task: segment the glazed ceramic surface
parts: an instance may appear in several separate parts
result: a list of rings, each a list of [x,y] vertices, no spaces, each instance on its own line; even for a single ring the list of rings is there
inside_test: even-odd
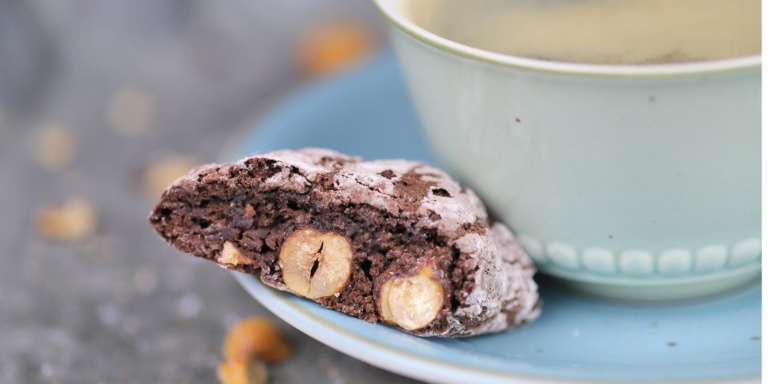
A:
[[[605,66],[548,62],[494,54],[456,44],[424,31],[399,15],[410,3],[400,0],[376,1],[391,23],[391,35],[427,138],[440,166],[473,188],[497,216],[511,227],[541,270],[570,282],[577,288],[612,297],[659,300],[700,296],[733,288],[761,274],[761,77],[760,56],[707,63],[648,66]]]
[[[728,294],[708,299],[668,305],[636,305],[597,300],[574,295],[567,289],[554,285],[551,279],[539,280],[544,305],[541,318],[518,330],[485,336],[461,339],[417,338],[380,324],[373,324],[326,309],[315,303],[265,286],[252,276],[234,272],[237,280],[262,304],[289,323],[318,340],[349,355],[385,369],[429,382],[452,383],[593,383],[599,380],[614,382],[693,383],[759,383],[761,370],[761,284],[757,283]],[[392,55],[385,55],[352,74],[332,79],[303,91],[289,99],[244,136],[237,139],[225,154],[225,160],[233,160],[255,152],[311,146],[326,147],[367,158],[402,158],[434,162],[420,131],[396,62]]]

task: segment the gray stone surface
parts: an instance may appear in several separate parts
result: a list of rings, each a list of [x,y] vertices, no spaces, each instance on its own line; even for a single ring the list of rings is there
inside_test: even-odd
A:
[[[214,161],[230,135],[253,124],[280,99],[305,80],[297,74],[294,56],[296,41],[307,27],[324,20],[348,18],[364,21],[381,36],[381,22],[370,1],[326,0],[232,0],[220,1],[122,0],[116,1],[0,0],[0,383],[214,383],[221,343],[228,326],[240,318],[255,314],[271,315],[236,283],[229,273],[210,263],[199,262],[166,246],[153,232],[145,217],[157,200],[143,192],[141,175],[147,167],[169,155],[189,155],[203,162]],[[276,319],[294,346],[292,359],[272,367],[272,383],[387,383],[412,381],[383,371],[332,350]],[[36,235],[34,219],[37,208],[62,201],[81,195],[95,206],[99,220],[95,234],[83,242],[67,243],[45,241]],[[113,129],[107,117],[110,101],[120,89],[136,89],[149,96],[155,111],[145,133],[127,136]],[[48,171],[35,160],[35,138],[49,123],[67,126],[80,144],[73,164],[59,171]]]

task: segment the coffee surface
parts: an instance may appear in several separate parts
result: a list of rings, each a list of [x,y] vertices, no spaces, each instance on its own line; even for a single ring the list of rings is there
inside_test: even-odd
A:
[[[490,51],[517,56],[547,60],[583,63],[637,65],[708,61],[761,54],[761,2],[757,0],[485,0],[421,0],[410,3],[404,13],[416,24],[440,36],[470,46]]]

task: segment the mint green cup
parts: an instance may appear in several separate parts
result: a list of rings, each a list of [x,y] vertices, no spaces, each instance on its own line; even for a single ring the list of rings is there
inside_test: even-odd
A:
[[[707,62],[637,66],[594,65],[544,61],[498,54],[455,43],[428,32],[405,17],[409,0],[374,0],[390,24],[391,37],[425,133],[440,166],[474,189],[496,216],[511,227],[541,272],[555,277],[578,290],[605,297],[635,300],[671,300],[697,297],[727,291],[755,280],[761,273],[761,56],[754,56]]]

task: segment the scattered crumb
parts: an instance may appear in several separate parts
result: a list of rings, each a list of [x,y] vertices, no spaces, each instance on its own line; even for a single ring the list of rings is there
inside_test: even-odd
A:
[[[144,190],[147,195],[153,197],[159,197],[166,188],[174,181],[188,172],[201,163],[190,157],[176,155],[169,157],[162,161],[148,167],[145,171],[143,177]]]
[[[267,318],[259,316],[252,316],[234,323],[228,331],[222,346],[224,361],[219,364],[218,371],[219,380],[224,384],[266,384],[268,377],[267,363],[274,363],[286,359],[290,354],[290,349],[288,344],[277,327]]]
[[[59,124],[52,124],[43,128],[36,136],[34,142],[34,152],[35,158],[39,164],[49,171],[57,171],[62,170],[70,166],[74,161],[77,155],[78,149],[78,141],[74,133],[66,126]]]
[[[70,200],[62,205],[54,205],[42,207],[37,211],[35,223],[38,236],[47,240],[76,242],[84,240],[90,237],[95,231],[97,223],[96,214],[95,210],[87,200],[80,198],[76,198]]]
[[[677,344],[674,342],[668,342],[667,345],[671,347],[675,347]]]
[[[256,358],[246,358],[244,359],[232,359],[221,362],[218,367],[217,376],[222,384],[266,384],[268,381],[268,371],[266,363]]]
[[[759,336],[754,336],[749,339],[755,341],[761,340],[761,337]]]
[[[376,42],[370,30],[362,24],[348,21],[335,21],[320,24],[304,32],[303,38],[299,41],[297,56],[299,66],[302,73],[312,76],[328,74],[348,67],[360,61],[369,55],[376,48]]]
[[[155,104],[153,98],[148,93],[132,88],[123,88],[114,93],[110,100],[107,112],[107,119],[110,126],[118,133],[128,136],[135,136],[146,132],[153,122],[155,111]]]
[[[255,356],[269,363],[282,361],[290,355],[290,347],[280,331],[269,319],[259,316],[252,316],[239,321],[230,328],[225,338],[223,345],[223,354],[225,359],[234,359]]]

